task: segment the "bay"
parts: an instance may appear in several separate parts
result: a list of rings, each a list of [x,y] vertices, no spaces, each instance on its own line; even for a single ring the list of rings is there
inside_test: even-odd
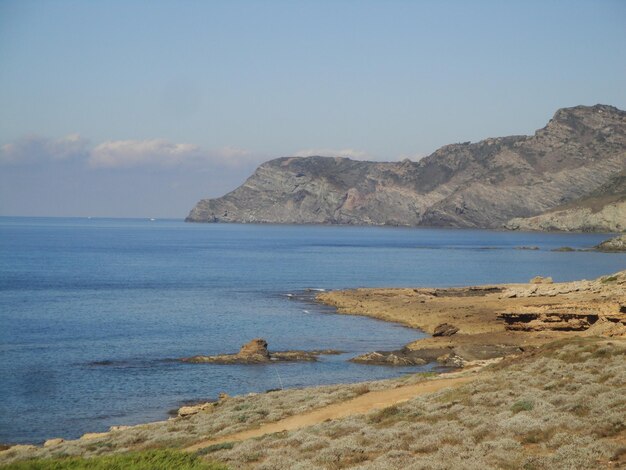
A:
[[[369,227],[189,224],[176,220],[23,218],[0,217],[0,443],[40,442],[49,437],[75,438],[86,432],[104,431],[111,425],[130,424],[167,418],[167,411],[189,400],[214,399],[221,392],[232,394],[264,391],[269,389],[377,379],[395,376],[420,368],[373,367],[346,362],[351,356],[377,349],[394,349],[423,336],[419,331],[366,318],[336,315],[332,310],[301,299],[300,294],[311,297],[317,289],[396,286],[453,286],[525,281],[536,275],[552,276],[556,281],[592,278],[626,268],[626,255],[589,252],[552,252],[559,247],[588,248],[609,237],[605,234],[556,234],[414,228]],[[235,352],[244,342],[256,337],[265,337],[273,350],[335,348],[346,352],[338,356],[323,356],[318,363],[233,366],[181,363],[172,359],[193,355]]]

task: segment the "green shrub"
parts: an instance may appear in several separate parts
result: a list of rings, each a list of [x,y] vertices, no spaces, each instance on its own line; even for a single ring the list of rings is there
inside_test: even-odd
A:
[[[214,444],[204,448],[200,449],[196,454],[199,455],[203,455],[221,450],[229,450],[233,448],[235,444],[234,442],[224,442],[222,443]]]
[[[169,470],[173,469],[182,470],[229,470],[226,466],[216,463],[205,462],[195,455],[173,450],[150,450],[152,451],[135,452],[90,458],[76,457],[71,457],[28,460],[14,463],[1,467],[4,470]]]
[[[534,406],[533,403],[527,400],[522,400],[517,402],[512,405],[511,410],[514,414],[516,414],[522,411],[528,411],[532,410]]]

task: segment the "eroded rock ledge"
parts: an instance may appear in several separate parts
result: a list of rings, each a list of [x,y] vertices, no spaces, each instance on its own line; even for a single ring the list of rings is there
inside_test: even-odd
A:
[[[573,335],[619,337],[626,337],[626,270],[595,279],[557,283],[549,277],[536,276],[526,283],[457,288],[409,288],[357,289],[319,293],[316,300],[335,307],[338,313],[364,315],[384,320],[396,322],[431,333],[433,337],[418,340],[397,351],[374,351],[355,358],[353,362],[389,365],[421,365],[434,361],[447,366],[456,366],[522,352],[553,340]]]
[[[298,350],[271,352],[267,349],[268,343],[262,338],[256,338],[243,345],[238,353],[209,356],[200,355],[181,359],[181,361],[191,363],[235,364],[260,364],[272,362],[277,362],[316,361],[319,355],[325,355],[340,354],[341,351],[329,349],[325,350],[320,350],[304,351]]]

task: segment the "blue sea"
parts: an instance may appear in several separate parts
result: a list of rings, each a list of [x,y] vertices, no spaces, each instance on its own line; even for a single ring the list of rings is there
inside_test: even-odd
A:
[[[524,282],[536,275],[552,276],[557,281],[592,278],[626,268],[626,255],[588,252],[551,252],[558,247],[587,248],[609,237],[605,234],[552,234],[465,230],[366,227],[186,224],[177,220],[25,218],[0,217],[0,443],[40,442],[49,437],[77,438],[81,433],[104,431],[110,426],[166,419],[168,411],[190,401],[216,398],[219,393],[238,394],[273,389],[394,377],[420,368],[399,368],[351,364],[346,359],[373,349],[394,349],[423,336],[419,331],[366,318],[340,315],[309,300],[316,290],[372,286],[454,286],[503,282]],[[338,356],[322,356],[319,362],[239,366],[180,363],[174,359],[192,355],[236,352],[242,344],[255,337],[266,338],[271,350],[335,348],[346,352]],[[540,250],[519,250],[521,246],[538,246]]]

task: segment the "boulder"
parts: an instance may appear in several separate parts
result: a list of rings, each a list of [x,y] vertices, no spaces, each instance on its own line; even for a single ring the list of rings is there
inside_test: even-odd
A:
[[[554,282],[553,281],[552,277],[548,277],[536,276],[529,281],[532,284],[551,284]]]
[[[204,403],[196,405],[180,407],[178,411],[178,417],[182,418],[197,414],[201,412],[208,412],[213,411],[214,407],[214,403]]]
[[[43,445],[45,447],[51,447],[59,445],[64,442],[64,439],[60,438],[53,438],[45,441]]]
[[[446,323],[442,323],[436,327],[433,333],[433,336],[437,337],[438,336],[451,336],[458,332],[460,328],[458,328],[453,325]]]
[[[257,360],[261,360],[261,361],[270,359],[270,354],[267,348],[268,345],[267,341],[261,338],[256,338],[245,344],[241,348],[238,354],[239,357],[243,359]]]

